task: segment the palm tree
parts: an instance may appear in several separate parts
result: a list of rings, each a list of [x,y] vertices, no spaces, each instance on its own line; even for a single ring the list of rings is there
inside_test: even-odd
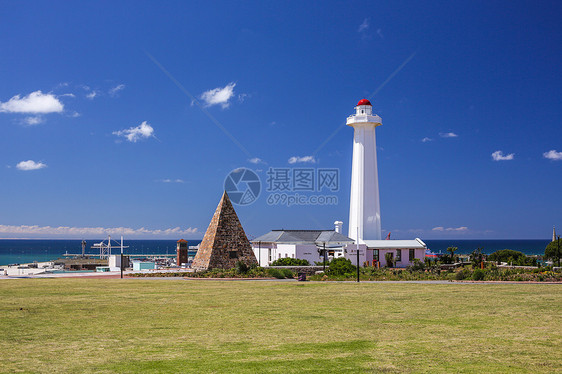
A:
[[[458,247],[448,247],[446,251],[450,253],[451,262],[454,263],[455,261],[456,263],[454,254],[458,249]]]
[[[480,265],[484,260],[485,255],[482,252],[482,248],[478,247],[480,248],[475,249],[471,254],[470,257],[472,264],[473,269],[475,269],[479,267]]]

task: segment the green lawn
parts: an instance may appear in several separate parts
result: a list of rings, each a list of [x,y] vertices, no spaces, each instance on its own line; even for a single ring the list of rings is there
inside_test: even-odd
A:
[[[105,279],[28,279],[0,281],[0,372],[170,372],[278,373],[307,372],[472,372],[476,373],[509,372],[553,373],[562,371],[562,286],[534,284],[389,284],[319,283],[185,280],[179,279]]]

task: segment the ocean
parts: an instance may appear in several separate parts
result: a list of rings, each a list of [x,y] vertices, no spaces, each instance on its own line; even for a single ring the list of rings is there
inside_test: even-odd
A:
[[[61,257],[64,253],[77,254],[81,254],[82,250],[81,244],[82,240],[56,240],[0,239],[0,265],[31,263],[35,261],[40,262],[54,260]],[[124,254],[174,254],[176,250],[176,240],[124,240],[124,246],[130,246],[124,249]],[[98,243],[108,238],[96,240],[86,240],[86,254],[99,254],[99,249],[90,248],[94,243]],[[188,240],[188,246],[194,246],[199,244],[202,240]],[[117,254],[121,251],[113,248],[112,253]],[[112,239],[112,245],[116,245]]]
[[[30,240],[0,239],[0,265],[19,264],[54,260],[66,253],[81,254],[81,240]],[[436,253],[445,253],[448,246],[458,247],[457,254],[468,254],[478,247],[482,248],[483,252],[488,254],[501,249],[510,249],[520,251],[528,255],[542,255],[550,240],[461,240],[449,239],[447,240],[426,240],[425,242],[430,250]],[[125,254],[174,254],[176,249],[176,240],[125,240],[124,245],[130,247],[125,249]],[[95,254],[100,252],[90,248],[95,243],[99,243],[101,240],[87,240],[86,254]],[[189,240],[187,245],[192,246],[199,244],[202,240]]]

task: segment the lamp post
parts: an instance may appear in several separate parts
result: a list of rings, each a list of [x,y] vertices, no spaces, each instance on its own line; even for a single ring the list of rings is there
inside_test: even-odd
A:
[[[120,264],[121,280],[123,277],[123,236],[121,236],[121,249],[120,260]]]
[[[357,228],[357,281],[359,284],[360,280],[360,276],[359,263],[359,228]]]
[[[357,282],[360,282],[360,278],[359,261],[359,244],[357,247]]]
[[[261,268],[261,241],[258,241],[258,249],[259,259],[258,263],[259,261],[259,265]]]
[[[326,263],[326,249],[325,244],[327,243],[323,242],[323,259],[324,257],[323,266],[323,270],[325,273]]]
[[[558,235],[558,240],[556,240],[556,245],[558,248],[556,250],[556,257],[558,257],[558,267],[560,267],[560,235]]]

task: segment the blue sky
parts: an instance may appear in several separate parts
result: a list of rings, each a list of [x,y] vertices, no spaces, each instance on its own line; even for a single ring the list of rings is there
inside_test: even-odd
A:
[[[562,131],[561,126],[562,6],[557,2],[232,2],[4,2],[0,3],[0,212],[0,238],[60,237],[95,238],[122,233],[128,238],[202,238],[219,199],[229,172],[242,166],[255,171],[262,181],[261,195],[252,204],[235,206],[250,238],[276,228],[332,228],[334,220],[342,220],[347,231],[353,129],[343,126],[359,98],[370,98],[384,124],[377,131],[382,228],[394,238],[550,238],[553,224],[562,229]],[[336,196],[337,203],[325,205],[268,205],[267,172],[269,168],[339,169],[340,190],[301,193],[305,196]]]

